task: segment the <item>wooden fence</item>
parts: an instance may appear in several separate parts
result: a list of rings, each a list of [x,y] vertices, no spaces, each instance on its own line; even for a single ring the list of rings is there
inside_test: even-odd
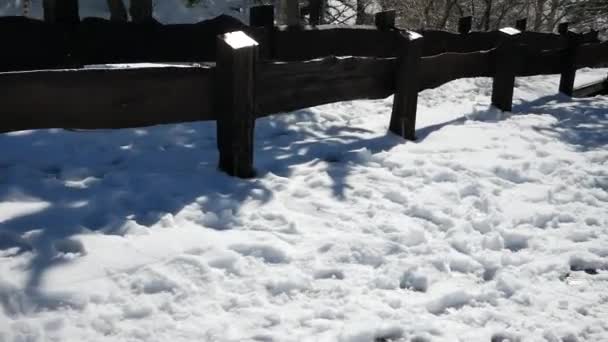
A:
[[[407,139],[415,139],[417,92],[460,78],[485,76],[493,78],[492,103],[501,110],[510,111],[515,77],[544,74],[561,74],[560,91],[572,96],[576,68],[608,63],[608,42],[599,43],[595,34],[576,34],[568,31],[566,25],[560,25],[560,34],[533,33],[507,28],[494,32],[470,32],[465,18],[458,33],[431,31],[415,32],[397,29],[394,23],[394,12],[383,12],[376,15],[376,26],[332,26],[274,27],[274,11],[270,5],[252,8],[250,27],[226,16],[195,25],[176,25],[112,23],[99,19],[84,20],[76,24],[45,23],[22,18],[0,18],[0,32],[15,32],[0,60],[0,87],[0,132],[54,127],[91,129],[132,127],[192,121],[217,120],[220,169],[241,178],[254,175],[253,160],[254,127],[256,118],[297,109],[346,100],[383,98],[395,94],[389,130]],[[83,65],[119,62],[197,62],[186,67],[119,69],[82,69]],[[22,39],[25,35],[31,40],[26,44]]]

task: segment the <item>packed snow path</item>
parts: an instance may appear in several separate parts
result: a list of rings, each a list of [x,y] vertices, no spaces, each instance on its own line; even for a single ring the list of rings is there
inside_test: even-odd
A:
[[[393,99],[339,103],[257,120],[255,162],[259,175],[255,180],[239,180],[218,172],[214,123],[199,123],[135,129],[86,132],[46,130],[0,134],[0,341],[413,341],[608,341],[608,97],[572,99],[556,94],[558,77],[517,78],[513,115],[489,109],[490,78],[458,80],[419,94],[418,142],[407,142],[386,133]],[[581,70],[578,80],[604,76],[607,70]]]

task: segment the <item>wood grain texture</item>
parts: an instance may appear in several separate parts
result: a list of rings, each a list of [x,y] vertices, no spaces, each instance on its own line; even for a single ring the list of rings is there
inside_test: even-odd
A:
[[[0,71],[32,70],[50,68],[69,68],[81,65],[98,64],[152,62],[192,62],[215,61],[215,38],[220,34],[244,29],[254,37],[264,31],[259,28],[249,28],[236,19],[228,16],[221,16],[214,19],[195,24],[162,25],[153,23],[120,23],[97,18],[88,18],[76,25],[49,24],[36,20],[14,17],[0,18],[0,32],[12,32],[3,36],[3,52],[0,56]]]
[[[608,65],[608,41],[600,43],[594,44],[585,44],[578,46],[576,53],[576,63],[577,68],[598,66],[599,65]]]
[[[539,50],[525,46],[521,50],[523,57],[523,63],[521,63],[517,69],[516,74],[518,76],[527,76],[540,75],[559,74],[561,71],[562,57],[566,49],[537,51]]]
[[[375,26],[350,26],[320,25],[318,26],[307,26],[303,28],[291,28],[283,26],[277,28],[274,33],[273,42],[273,57],[278,60],[292,61],[299,60],[306,60],[331,56],[356,56],[379,57],[392,57],[396,55],[396,35],[394,31],[378,31]]]
[[[434,56],[424,57],[421,58],[420,67],[421,71],[420,76],[420,90],[434,88],[450,81],[461,78],[474,77],[490,77],[493,73],[493,61],[495,49],[491,50],[469,53],[446,53]]]
[[[360,57],[349,57],[343,58],[329,57],[323,59],[301,62],[282,63],[278,62],[264,63],[260,65],[256,87],[257,91],[256,115],[261,116],[335,102],[359,99],[372,99],[385,98],[394,92],[395,64],[395,58],[384,59]]]
[[[0,74],[0,131],[9,131],[44,128],[75,128],[90,129],[135,127],[171,123],[216,119],[213,107],[215,95],[212,67],[170,68],[145,68],[139,69],[39,71],[6,73]]]
[[[496,31],[490,32],[471,32],[465,35],[444,31],[427,30],[419,32],[424,36],[423,56],[431,56],[449,52],[464,53],[489,50],[495,47],[498,35]]]

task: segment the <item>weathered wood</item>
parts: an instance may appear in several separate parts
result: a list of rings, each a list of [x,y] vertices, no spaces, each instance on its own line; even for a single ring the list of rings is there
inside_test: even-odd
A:
[[[491,101],[494,106],[503,111],[512,111],[512,102],[514,83],[517,70],[520,68],[521,55],[518,49],[517,39],[521,32],[513,28],[505,28],[498,31],[501,33],[500,40],[500,44],[497,48],[495,54],[495,63]]]
[[[575,64],[577,68],[588,67],[592,67],[604,64],[608,64],[608,41],[604,41],[606,42],[600,43],[585,44],[577,46],[576,55],[576,59]]]
[[[322,59],[300,62],[291,62],[287,63],[279,62],[264,63],[259,66],[259,74],[256,89],[256,112],[258,117],[303,108],[341,101],[361,99],[372,99],[385,98],[394,92],[395,58],[382,59],[363,57],[327,57]]]
[[[253,151],[255,116],[255,88],[256,68],[258,53],[258,43],[241,31],[218,35],[217,46],[216,81],[217,86],[216,97],[216,109],[218,113],[217,128],[217,137],[219,153],[219,168],[230,175],[245,178],[254,176],[253,161]]]
[[[389,11],[384,11],[377,13],[376,13],[374,18],[376,27],[380,30],[387,31],[395,28],[396,11],[394,10],[387,10]]]
[[[309,0],[309,21],[310,25],[316,26],[317,25],[323,24],[324,18],[323,19],[324,15],[325,7],[324,9],[325,1],[323,0]]]
[[[541,75],[558,74],[561,72],[562,56],[565,52],[565,49],[551,50],[538,50],[533,47],[525,46],[519,50],[521,52],[524,63],[520,63],[515,76],[526,76]]]
[[[111,22],[107,20],[89,18],[74,26],[69,25],[49,24],[40,21],[18,17],[0,17],[0,29],[11,34],[2,36],[3,52],[0,56],[0,71],[11,71],[56,68],[69,68],[84,64],[134,63],[143,62],[190,62],[215,61],[215,41],[218,34],[239,30],[246,30],[257,38],[264,31],[258,28],[248,28],[237,19],[227,16],[222,16],[196,24],[156,25]]]
[[[420,77],[419,90],[434,88],[450,81],[461,78],[474,77],[488,77],[492,76],[494,67],[493,63],[495,50],[484,51],[468,53],[446,53],[434,56],[422,57],[420,61]]]
[[[576,55],[578,47],[580,43],[577,35],[571,34],[567,31],[563,31],[562,25],[565,25],[567,30],[567,24],[568,23],[560,24],[560,35],[564,36],[568,40],[568,45],[562,57],[561,71],[559,89],[560,92],[568,96],[573,96],[574,85],[576,73]]]
[[[374,26],[348,26],[321,25],[314,27],[308,27],[297,30],[292,30],[284,26],[278,27],[274,33],[273,48],[273,55],[275,59],[288,61],[299,60],[305,60],[330,56],[358,56],[381,57],[394,57],[396,53],[396,44],[395,35],[389,31],[380,31]]]
[[[202,66],[183,68],[169,67],[165,68],[101,69],[0,73],[0,131],[10,131],[45,128],[72,128],[91,129],[135,127],[171,123],[216,119],[216,115],[212,107],[215,91],[213,68]]]
[[[258,27],[262,27],[270,29],[274,27],[274,5],[262,5],[260,6],[255,6],[250,8],[250,26]]]
[[[282,0],[284,5],[282,9],[284,12],[285,24],[290,27],[298,27],[300,24],[300,6],[298,0]]]
[[[108,9],[110,13],[110,20],[114,22],[127,22],[128,18],[127,12],[124,4],[122,0],[107,0],[107,3]]]
[[[466,34],[470,32],[472,25],[472,16],[465,16],[467,17],[462,17],[459,19],[458,26],[458,32],[461,34]]]
[[[497,41],[498,33],[497,31],[489,32],[471,32],[465,35],[445,31],[427,30],[420,33],[424,36],[423,56],[431,56],[449,52],[464,53],[489,50],[495,47]]]
[[[578,87],[574,89],[572,97],[587,97],[599,95],[604,94],[608,94],[608,77],[601,80],[596,81]]]
[[[515,24],[515,28],[518,30],[522,32],[526,31],[527,25],[527,18],[523,18],[518,20],[517,20]]]
[[[520,34],[518,41],[523,45],[529,46],[527,48],[533,49],[537,51],[549,50],[562,49],[567,47],[567,42],[562,36],[551,33],[545,33],[537,32],[525,31]]]
[[[49,23],[53,23],[72,24],[76,23],[80,20],[79,15],[78,0],[43,0],[44,20]]]
[[[129,12],[131,19],[134,23],[154,23],[156,22],[153,17],[153,7],[152,0],[130,0]]]
[[[569,24],[568,22],[564,22],[559,24],[557,30],[559,34],[559,35],[563,36],[567,34],[569,30]]]
[[[408,31],[403,32],[399,32],[400,48],[399,56],[397,61],[395,81],[395,93],[393,107],[389,127],[390,131],[408,140],[415,140],[416,115],[418,91],[420,87],[419,83],[420,61],[423,45],[423,38],[419,33]]]
[[[274,27],[274,6],[270,5],[264,5],[262,6],[255,6],[250,9],[250,26],[263,28],[263,33],[255,37],[256,40],[259,44],[259,54],[262,59],[270,59],[272,56],[272,46]]]

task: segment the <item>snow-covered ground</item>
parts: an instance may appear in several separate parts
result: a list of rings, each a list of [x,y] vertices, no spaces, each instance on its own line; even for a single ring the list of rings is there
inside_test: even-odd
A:
[[[227,14],[238,18],[244,21],[249,17],[244,8],[250,7],[254,3],[250,0],[204,0],[190,7],[186,5],[186,0],[157,0],[153,2],[154,8],[154,17],[161,22],[166,23],[193,23],[213,18],[222,14]],[[94,17],[109,18],[110,16],[106,0],[79,0],[79,11],[81,18],[90,17]],[[23,0],[0,0],[0,16],[19,16],[23,15]],[[43,14],[42,4],[43,0],[32,0],[32,4],[28,16],[34,18],[42,18]],[[131,0],[123,0],[128,9]]]
[[[258,120],[256,130],[256,180],[238,180],[217,171],[215,123],[196,123],[134,129],[76,132],[55,129],[0,134],[0,341],[474,341],[608,341],[608,97],[572,99],[556,94],[557,76],[518,78],[513,115],[489,108],[491,79],[462,79],[419,94],[417,142],[406,142],[386,132],[393,100],[341,102]],[[580,83],[606,75],[607,69],[578,71]]]

